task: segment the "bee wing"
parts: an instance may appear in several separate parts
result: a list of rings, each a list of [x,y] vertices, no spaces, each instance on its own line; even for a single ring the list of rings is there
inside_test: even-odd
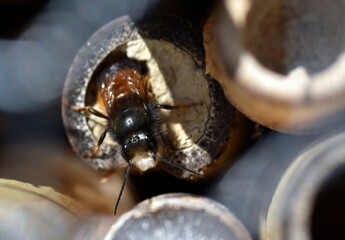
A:
[[[113,107],[115,101],[116,93],[116,75],[110,75],[109,77],[101,79],[102,80],[98,81],[98,85],[101,97],[105,108],[108,113]]]

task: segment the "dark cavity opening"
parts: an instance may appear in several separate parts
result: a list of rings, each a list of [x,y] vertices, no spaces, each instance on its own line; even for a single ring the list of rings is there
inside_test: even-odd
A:
[[[315,204],[312,212],[311,225],[311,235],[313,240],[345,240],[345,166],[341,166],[341,167],[337,169],[321,187],[319,191],[316,196]]]
[[[345,46],[345,35],[343,30],[345,26],[344,2],[339,0],[330,1],[308,0],[303,1],[297,0],[259,0],[254,2],[252,7],[247,16],[247,22],[243,34],[243,39],[246,49],[250,51],[263,66],[275,72],[285,75],[298,67],[302,67],[311,75],[315,74],[324,70],[335,62],[344,50]]]

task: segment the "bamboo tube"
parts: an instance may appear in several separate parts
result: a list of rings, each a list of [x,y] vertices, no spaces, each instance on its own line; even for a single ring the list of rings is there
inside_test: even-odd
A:
[[[109,62],[115,62],[127,57],[141,61],[147,67],[152,93],[159,104],[192,104],[186,109],[160,112],[161,122],[166,127],[169,138],[175,149],[169,148],[161,142],[159,153],[174,162],[194,171],[198,171],[206,176],[214,174],[230,163],[235,155],[250,141],[250,131],[243,130],[249,123],[235,115],[235,111],[225,98],[219,85],[211,76],[204,73],[204,53],[202,45],[202,36],[198,29],[182,19],[169,15],[151,16],[138,20],[127,16],[114,20],[95,33],[82,48],[76,57],[67,77],[63,95],[62,110],[65,128],[72,146],[77,154],[88,164],[94,168],[107,170],[127,166],[122,154],[121,146],[110,138],[106,139],[100,150],[100,156],[94,157],[85,157],[85,153],[90,153],[107,124],[92,116],[88,117],[74,110],[72,106],[92,106],[104,112],[104,107],[101,102],[97,101],[97,89],[96,82],[98,75]],[[179,178],[190,179],[196,177],[189,172],[168,166],[163,163],[159,165],[165,170]]]
[[[281,180],[276,190],[267,216],[266,233],[262,238],[268,240],[305,240],[334,239],[332,240],[344,239],[345,235],[345,210],[344,206],[345,196],[345,152],[343,147],[345,140],[345,133],[343,132],[326,139],[312,146],[301,154],[288,169]]]
[[[149,199],[139,204],[129,212],[123,215],[118,219],[103,219],[99,221],[95,219],[92,223],[91,232],[88,227],[82,228],[80,232],[76,235],[76,239],[86,238],[107,239],[139,239],[144,240],[167,239],[165,240],[176,239],[182,240],[201,239],[218,240],[222,239],[245,240],[250,240],[251,238],[246,230],[238,219],[225,207],[209,199],[186,194],[166,194]]]
[[[207,69],[222,85],[227,97],[237,109],[253,120],[269,128],[283,132],[301,134],[317,132],[340,122],[344,114],[345,102],[345,81],[344,34],[343,27],[345,23],[344,13],[345,3],[341,0],[332,1],[264,0],[249,1],[223,0],[204,29]]]
[[[83,206],[73,199],[56,191],[50,187],[44,186],[36,187],[30,184],[13,180],[5,179],[0,179],[0,227],[1,239],[70,239],[79,224],[85,215],[85,210]]]

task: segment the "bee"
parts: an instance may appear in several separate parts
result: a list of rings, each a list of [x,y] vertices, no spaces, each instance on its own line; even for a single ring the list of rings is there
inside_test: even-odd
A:
[[[115,63],[106,68],[101,74],[97,81],[98,88],[103,103],[106,110],[106,115],[90,106],[80,107],[74,107],[75,110],[84,111],[88,113],[107,120],[107,127],[99,138],[95,146],[91,155],[86,155],[86,157],[92,157],[97,154],[107,134],[115,141],[120,144],[122,150],[122,154],[128,165],[120,192],[114,208],[115,215],[131,168],[133,166],[144,172],[147,170],[156,166],[158,160],[177,168],[188,171],[195,175],[202,177],[202,175],[179,164],[173,162],[157,154],[158,145],[162,142],[171,147],[167,138],[161,129],[158,110],[163,109],[170,110],[187,107],[183,104],[174,106],[158,104],[150,93],[149,88],[148,78],[144,73],[141,63],[135,60],[126,58]]]

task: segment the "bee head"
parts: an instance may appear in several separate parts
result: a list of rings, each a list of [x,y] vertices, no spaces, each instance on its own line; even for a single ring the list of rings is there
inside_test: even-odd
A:
[[[157,163],[155,159],[154,154],[152,154],[156,152],[156,144],[153,142],[148,133],[141,131],[142,132],[137,132],[126,137],[123,144],[123,151],[125,159],[131,162],[135,166],[142,171],[145,171],[156,166]]]

